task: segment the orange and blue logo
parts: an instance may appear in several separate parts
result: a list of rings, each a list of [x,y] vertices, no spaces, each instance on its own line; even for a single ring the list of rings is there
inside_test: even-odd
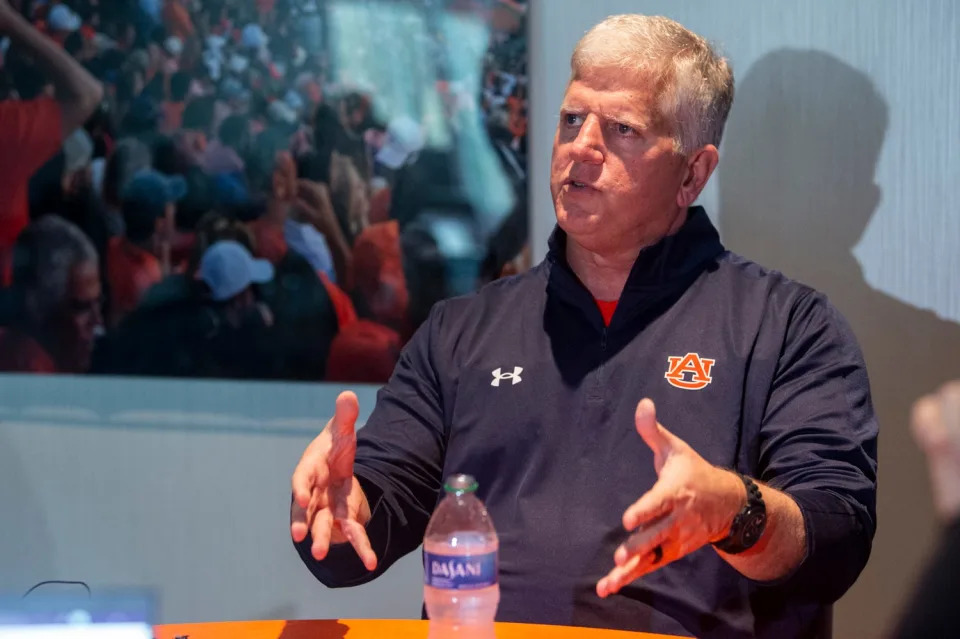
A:
[[[689,353],[684,356],[668,356],[669,368],[664,377],[674,387],[686,390],[701,390],[712,382],[711,372],[715,363],[714,359],[701,358],[698,353]]]

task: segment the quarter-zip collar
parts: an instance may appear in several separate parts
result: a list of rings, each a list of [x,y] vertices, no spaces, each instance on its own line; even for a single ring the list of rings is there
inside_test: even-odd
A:
[[[725,251],[716,229],[701,206],[690,207],[685,223],[678,232],[641,251],[632,267],[609,328],[612,331],[653,308],[674,301],[711,264]],[[590,293],[571,269],[566,258],[566,233],[556,226],[550,238],[548,252],[544,265],[547,276],[549,293],[583,311],[599,331],[604,329],[602,318]]]

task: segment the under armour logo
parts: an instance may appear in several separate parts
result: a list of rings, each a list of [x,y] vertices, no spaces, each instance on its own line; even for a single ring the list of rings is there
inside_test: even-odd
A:
[[[498,368],[492,371],[493,379],[490,386],[499,387],[501,380],[512,380],[512,384],[515,385],[522,381],[520,375],[524,368],[517,366],[515,366],[512,373],[503,373],[501,368]]]

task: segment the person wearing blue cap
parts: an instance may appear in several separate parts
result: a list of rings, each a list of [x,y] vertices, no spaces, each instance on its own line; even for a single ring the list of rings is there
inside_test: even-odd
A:
[[[110,325],[115,326],[127,314],[135,308],[146,291],[170,273],[170,239],[174,230],[176,205],[187,193],[187,186],[183,176],[166,176],[152,169],[144,169],[137,173],[121,191],[121,206],[126,232],[125,237],[115,237],[110,240],[107,258],[107,277],[111,292]]]

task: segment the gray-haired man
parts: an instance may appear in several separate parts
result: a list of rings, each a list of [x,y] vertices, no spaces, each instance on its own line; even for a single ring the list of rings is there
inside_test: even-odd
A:
[[[291,533],[304,562],[327,585],[346,586],[369,580],[418,544],[448,472],[474,474],[500,536],[501,620],[623,628],[703,637],[809,637],[829,634],[829,606],[854,582],[869,555],[875,523],[877,429],[861,353],[845,321],[820,294],[725,250],[703,208],[693,205],[717,165],[720,139],[733,98],[733,72],[702,38],[667,19],[632,15],[611,17],[586,34],[575,49],[554,143],[550,183],[558,221],[546,260],[526,274],[492,283],[473,296],[441,302],[408,345],[365,428],[355,435],[356,397],[346,392],[337,401],[335,416],[305,452],[294,474]]]
[[[12,315],[8,326],[0,329],[0,371],[47,373],[59,372],[72,373],[86,372],[89,368],[95,339],[102,329],[101,286],[98,255],[91,242],[78,227],[57,216],[48,215],[30,224],[19,236],[13,250],[13,285],[9,290]]]

